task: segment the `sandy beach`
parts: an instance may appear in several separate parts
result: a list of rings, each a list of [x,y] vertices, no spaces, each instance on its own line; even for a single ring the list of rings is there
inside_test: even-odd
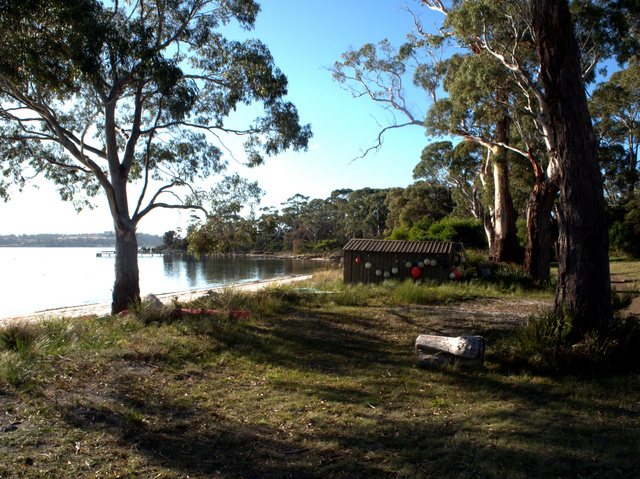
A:
[[[230,288],[241,291],[256,291],[271,285],[286,284],[309,279],[313,275],[295,275],[265,280],[241,283],[236,284],[174,293],[158,294],[156,296],[160,301],[166,304],[175,299],[182,302],[188,302],[206,294],[210,291],[220,291],[226,288]],[[89,304],[37,311],[31,314],[0,318],[0,326],[6,323],[29,321],[66,317],[66,318],[88,316],[104,316],[110,314],[111,308],[111,302]]]

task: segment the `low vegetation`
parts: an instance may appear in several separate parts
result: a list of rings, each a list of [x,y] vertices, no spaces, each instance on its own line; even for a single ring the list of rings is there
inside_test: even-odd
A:
[[[514,271],[497,268],[491,282],[473,280],[445,285],[389,282],[378,286],[345,286],[336,270],[317,274],[311,282],[243,294],[230,290],[208,295],[190,304],[172,304],[171,308],[218,310],[224,313],[175,316],[169,308],[158,310],[143,304],[127,316],[57,319],[39,323],[7,325],[0,333],[0,478],[55,478],[356,477],[634,477],[639,467],[637,438],[640,434],[640,369],[630,353],[639,339],[637,317],[620,318],[608,344],[596,336],[578,347],[569,345],[570,322],[547,313],[554,288],[518,282]],[[418,334],[483,335],[488,345],[484,368],[467,371],[455,365],[438,369],[419,369],[413,344]],[[231,311],[250,311],[251,317],[239,317]]]

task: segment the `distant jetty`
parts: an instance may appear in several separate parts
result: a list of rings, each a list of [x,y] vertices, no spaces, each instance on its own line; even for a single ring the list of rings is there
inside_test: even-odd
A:
[[[166,253],[163,251],[155,251],[151,248],[145,248],[138,251],[138,257],[142,256],[151,257],[160,255],[164,255]],[[115,257],[116,254],[115,250],[107,250],[101,251],[96,252],[96,257],[103,257],[107,258],[111,257]]]

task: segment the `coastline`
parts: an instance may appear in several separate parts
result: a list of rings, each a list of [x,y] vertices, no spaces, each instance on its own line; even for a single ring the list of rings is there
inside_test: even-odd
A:
[[[74,318],[86,316],[105,316],[110,314],[111,310],[111,302],[105,302],[103,303],[97,303],[49,309],[35,312],[30,314],[6,317],[0,318],[0,326],[11,323],[27,322],[50,319],[67,318]],[[166,303],[176,299],[182,302],[187,302],[193,300],[206,294],[210,291],[222,291],[228,288],[240,291],[256,291],[275,284],[288,284],[294,282],[310,279],[313,275],[309,274],[303,275],[292,275],[279,277],[266,280],[260,280],[194,290],[161,294],[155,295],[161,302]]]

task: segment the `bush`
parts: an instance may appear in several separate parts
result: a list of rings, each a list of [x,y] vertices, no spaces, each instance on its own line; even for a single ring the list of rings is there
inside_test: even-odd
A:
[[[340,244],[339,244],[338,240],[334,239],[325,239],[318,242],[314,247],[314,251],[331,251],[340,250],[341,248]]]
[[[640,244],[637,240],[637,237],[640,232],[640,200],[637,194],[633,199],[621,205],[607,208],[607,215],[609,226],[609,237],[610,249],[614,254],[636,258],[640,257]]]
[[[392,233],[385,239],[394,240],[409,240],[409,234],[410,236],[409,230],[403,227],[393,230]]]
[[[473,219],[445,218],[440,221],[431,225],[428,230],[427,238],[432,241],[451,241],[459,243],[475,248],[485,248],[487,245],[486,235],[481,221]]]
[[[432,241],[429,235],[429,228],[433,225],[434,221],[427,217],[425,217],[420,220],[414,223],[408,233],[408,239],[412,241]]]
[[[516,336],[514,350],[511,359],[538,370],[577,373],[589,373],[596,370],[605,371],[640,371],[640,364],[635,351],[640,340],[640,319],[636,316],[625,317],[617,316],[606,330],[593,331],[577,336],[572,324],[572,318],[564,314],[550,312],[530,318],[521,328]]]

